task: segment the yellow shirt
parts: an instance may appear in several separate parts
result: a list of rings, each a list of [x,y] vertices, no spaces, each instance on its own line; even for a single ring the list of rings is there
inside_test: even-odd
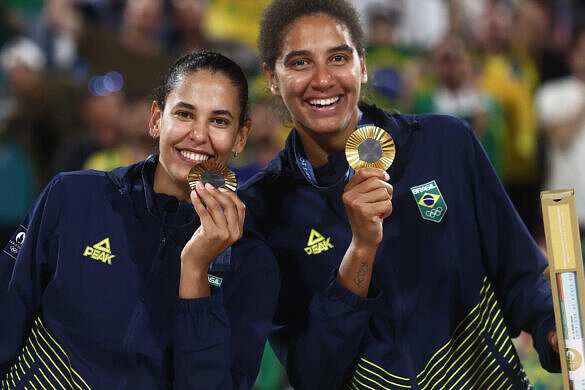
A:
[[[130,151],[126,148],[122,147],[115,147],[113,148],[100,150],[90,155],[84,164],[82,169],[91,169],[103,171],[109,171],[115,168],[129,165],[133,163]]]
[[[270,0],[211,0],[204,19],[204,28],[205,32],[211,39],[240,42],[245,44],[255,49],[259,33],[259,25],[263,9],[270,3]]]
[[[499,55],[492,55],[483,58],[483,67],[479,79],[480,85],[484,88],[498,100],[504,109],[505,121],[503,132],[503,165],[504,181],[508,183],[525,183],[534,181],[537,176],[537,124],[533,104],[533,93],[538,76],[536,69],[531,62],[524,61],[519,63],[520,71],[515,73],[509,58]]]

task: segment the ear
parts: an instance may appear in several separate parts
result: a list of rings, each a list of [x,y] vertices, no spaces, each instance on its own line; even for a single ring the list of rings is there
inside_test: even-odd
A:
[[[269,87],[270,90],[273,95],[280,96],[280,93],[276,77],[275,76],[269,69],[266,63],[264,63],[263,66],[263,71],[266,77]]]
[[[361,82],[362,84],[366,84],[368,80],[368,77],[366,63],[365,55],[363,52],[360,56],[360,60],[361,78]]]
[[[248,137],[250,133],[252,124],[251,120],[246,120],[239,128],[234,145],[232,148],[232,152],[241,153],[245,147]]]
[[[160,121],[162,116],[162,112],[157,102],[153,100],[151,108],[151,115],[149,123],[149,133],[151,137],[155,139],[160,137]]]

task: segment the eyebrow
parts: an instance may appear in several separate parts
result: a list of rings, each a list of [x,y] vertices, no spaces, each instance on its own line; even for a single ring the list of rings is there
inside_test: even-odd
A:
[[[346,44],[344,44],[332,48],[328,50],[329,53],[334,52],[343,51],[351,53],[353,52],[353,48],[350,46]]]
[[[232,113],[228,110],[223,110],[219,109],[221,110],[213,110],[213,113],[216,115],[226,115],[233,119],[233,117]]]
[[[188,103],[184,102],[181,101],[174,105],[173,108],[179,108],[179,107],[188,109],[193,110],[197,109],[196,108],[196,107]]]
[[[307,50],[295,50],[286,54],[285,58],[284,56],[284,61],[285,63],[289,61],[292,58],[298,56],[306,56],[310,54],[311,53]]]
[[[284,58],[284,62],[286,63],[287,62],[292,58],[299,56],[306,56],[310,54],[310,51],[306,50],[295,50],[286,54]],[[336,46],[327,50],[328,53],[343,51],[345,52],[352,53],[354,49],[350,46],[346,44],[341,44],[343,45]]]
[[[173,109],[180,108],[185,108],[191,110],[196,111],[196,107],[194,105],[184,102],[181,101],[179,102],[173,106]],[[212,113],[216,115],[226,115],[233,119],[233,114],[228,110],[223,109],[219,109],[217,110],[213,110]]]

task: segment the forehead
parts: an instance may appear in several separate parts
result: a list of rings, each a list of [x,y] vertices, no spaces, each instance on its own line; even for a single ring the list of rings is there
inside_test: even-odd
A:
[[[228,109],[233,112],[239,109],[239,93],[238,89],[227,76],[220,72],[213,72],[206,70],[199,70],[197,71],[184,74],[179,77],[170,92],[167,99],[167,103],[171,101],[182,101],[193,104],[198,107],[208,106],[217,108]]]
[[[342,23],[336,19],[326,15],[318,14],[316,15],[304,16],[297,19],[288,27],[282,38],[280,55],[286,55],[288,51],[305,50],[310,51],[329,48],[343,45],[347,45],[355,49],[349,29]]]

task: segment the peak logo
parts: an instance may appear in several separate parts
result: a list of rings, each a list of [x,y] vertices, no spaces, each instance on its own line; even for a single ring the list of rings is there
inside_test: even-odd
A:
[[[111,260],[116,256],[111,254],[111,251],[109,238],[105,238],[105,239],[97,243],[92,246],[87,246],[82,256],[93,258],[91,259],[99,260],[110,265],[112,264]]]
[[[311,255],[318,254],[322,252],[326,251],[334,247],[330,242],[331,237],[325,238],[318,232],[314,229],[311,229],[310,235],[308,240],[307,245],[304,249],[307,255]]]

